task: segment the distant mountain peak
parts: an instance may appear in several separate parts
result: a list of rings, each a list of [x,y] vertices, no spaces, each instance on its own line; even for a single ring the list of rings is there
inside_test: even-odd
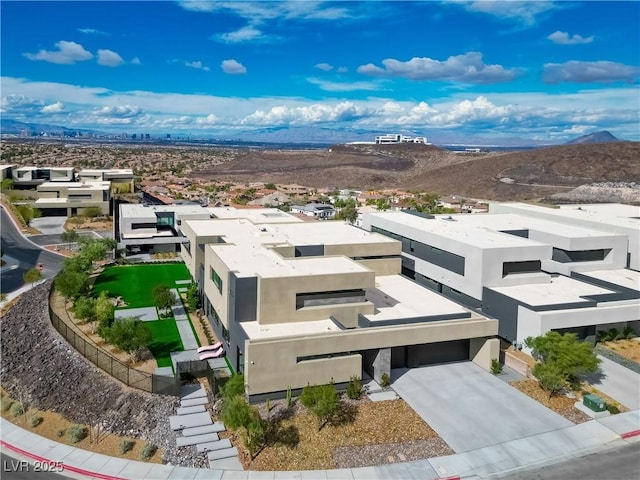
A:
[[[565,144],[574,144],[593,143],[614,142],[621,141],[608,131],[600,131],[585,135],[570,141]]]

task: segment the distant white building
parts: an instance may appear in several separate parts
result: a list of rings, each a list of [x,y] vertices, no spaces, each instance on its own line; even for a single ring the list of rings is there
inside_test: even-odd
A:
[[[299,205],[291,207],[291,213],[301,213],[307,216],[314,217],[320,219],[328,219],[333,218],[335,214],[335,210],[333,206],[326,204],[315,203],[311,203],[306,205],[301,206]]]
[[[412,137],[404,135],[398,134],[383,134],[375,137],[375,144],[387,144],[410,143],[417,143],[428,144],[426,137]]]

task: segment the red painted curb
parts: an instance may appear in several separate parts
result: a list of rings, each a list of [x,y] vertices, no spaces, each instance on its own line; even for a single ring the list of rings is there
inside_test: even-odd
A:
[[[621,434],[621,438],[625,439],[628,438],[640,435],[640,429],[638,430],[636,430],[628,432]]]
[[[92,472],[76,467],[63,464],[63,471],[66,470],[93,478],[104,480],[127,480],[123,478]],[[31,453],[9,444],[1,439],[0,441],[0,445],[21,455],[43,463],[47,463],[53,465],[58,463]]]
[[[459,476],[450,476],[448,477],[444,477],[436,479],[437,480],[461,480],[461,477]]]

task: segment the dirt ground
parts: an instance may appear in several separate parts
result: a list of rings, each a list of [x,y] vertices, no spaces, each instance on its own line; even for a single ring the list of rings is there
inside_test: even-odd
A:
[[[600,345],[626,358],[635,362],[640,363],[640,338],[634,338],[630,339],[627,339],[601,343]]]

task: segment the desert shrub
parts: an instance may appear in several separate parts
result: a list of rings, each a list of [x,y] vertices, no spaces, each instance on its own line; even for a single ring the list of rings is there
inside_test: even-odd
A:
[[[224,398],[228,399],[238,395],[244,395],[245,391],[244,380],[244,376],[241,374],[234,374],[221,388],[221,393]]]
[[[626,326],[622,331],[622,337],[626,339],[631,339],[637,336],[633,328],[629,326]]]
[[[14,401],[10,399],[6,398],[4,398],[0,400],[0,408],[3,412],[7,412],[11,408],[14,403]]]
[[[381,376],[381,382],[380,386],[383,388],[385,388],[389,387],[390,383],[390,379],[389,375],[385,372],[383,372]]]
[[[81,441],[86,438],[88,433],[87,428],[81,425],[75,424],[67,429],[67,435],[72,443],[77,443]]]
[[[349,399],[356,400],[360,400],[362,393],[362,386],[360,378],[356,375],[352,375],[347,386],[346,392]]]
[[[119,449],[121,454],[123,455],[132,450],[135,444],[135,442],[134,441],[126,440],[122,440],[119,445]]]
[[[619,407],[613,404],[607,404],[606,407],[610,414],[616,414],[620,413]]]
[[[24,408],[21,403],[15,402],[11,405],[10,410],[10,412],[13,417],[16,417],[20,415],[24,414]]]
[[[146,443],[142,449],[140,454],[140,458],[145,461],[147,461],[151,458],[153,457],[157,450],[156,446],[150,443]]]
[[[491,366],[491,373],[495,375],[501,374],[502,370],[502,366],[499,361],[498,359],[492,359]]]
[[[43,417],[39,416],[31,416],[29,419],[28,424],[29,422],[30,427],[37,427],[43,421]]]
[[[287,387],[286,396],[286,408],[288,409],[292,407],[292,393],[291,386],[289,386]]]
[[[61,438],[65,435],[66,431],[65,429],[58,429],[56,432],[56,436],[59,438]]]

